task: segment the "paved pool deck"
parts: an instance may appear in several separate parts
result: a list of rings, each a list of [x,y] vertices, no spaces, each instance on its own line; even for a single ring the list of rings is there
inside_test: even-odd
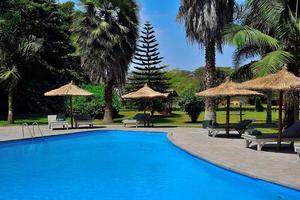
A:
[[[92,129],[84,129],[56,130],[49,130],[47,126],[41,126],[41,129],[45,136],[74,133],[78,132],[96,130],[119,130],[161,132],[168,132],[168,137],[171,142],[180,148],[196,156],[215,164],[242,174],[272,182],[300,190],[300,162],[297,161],[297,156],[290,147],[286,145],[283,149],[286,151],[277,153],[275,145],[266,146],[266,148],[259,152],[254,149],[245,148],[245,143],[243,139],[233,138],[213,138],[208,136],[206,129],[196,128],[170,127],[134,128],[124,128],[123,126],[113,125],[107,125],[109,126],[96,127]],[[0,127],[0,141],[5,141],[23,139],[21,127],[15,126],[10,127]],[[30,138],[30,134],[26,131],[25,137]]]

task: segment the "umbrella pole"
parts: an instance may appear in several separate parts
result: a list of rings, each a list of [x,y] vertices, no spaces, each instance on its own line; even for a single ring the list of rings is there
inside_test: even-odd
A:
[[[144,103],[144,128],[146,125],[146,118],[145,120],[146,114],[146,104],[147,104],[145,100]]]
[[[283,100],[283,91],[280,91],[279,98],[279,127],[278,140],[278,144],[277,149],[280,150],[281,142],[282,131],[283,127],[282,120]]]
[[[73,109],[72,100],[72,96],[70,96],[70,110],[71,124],[72,129],[73,127]]]
[[[243,119],[242,114],[243,116],[242,108],[242,104],[240,100],[240,123]]]
[[[229,118],[230,114],[229,116],[230,108],[230,98],[228,95],[227,99],[227,103],[226,114],[226,135],[228,138],[229,134]]]

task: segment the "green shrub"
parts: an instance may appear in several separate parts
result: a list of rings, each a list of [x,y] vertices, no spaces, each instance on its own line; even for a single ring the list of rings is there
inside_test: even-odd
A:
[[[105,104],[104,95],[104,87],[103,83],[98,85],[83,85],[80,87],[94,94],[93,96],[89,97],[74,97],[73,100],[73,108],[74,112],[82,114],[89,114],[93,116],[95,118],[99,118],[99,119],[103,117]],[[114,91],[113,96],[113,114],[115,118],[118,115],[121,105],[120,99],[116,93]]]
[[[202,111],[204,111],[204,103],[203,99],[195,96],[195,92],[192,90],[190,90],[183,94],[179,100],[178,104],[181,108],[184,111],[188,114],[192,122],[197,122],[199,116]]]

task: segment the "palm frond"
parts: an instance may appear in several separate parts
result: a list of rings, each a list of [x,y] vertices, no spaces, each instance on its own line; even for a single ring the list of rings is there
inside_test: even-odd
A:
[[[287,20],[286,15],[288,12],[286,4],[287,1],[283,0],[271,0],[273,1],[267,0],[248,0],[246,6],[251,9],[248,16],[247,24],[251,23],[255,27],[260,29],[266,26],[266,25],[269,26],[276,27],[281,20],[286,18]]]
[[[288,63],[292,63],[294,60],[294,56],[289,52],[281,50],[277,50],[269,53],[265,55],[262,59],[258,61],[253,64],[253,69],[256,75],[257,74],[259,76],[264,76],[268,74],[273,73],[277,71],[285,64]]]
[[[242,63],[247,60],[249,59],[256,58],[258,56],[263,54],[264,49],[260,49],[262,48],[258,46],[247,45],[245,45],[241,47],[236,49],[233,54],[233,64],[235,68],[239,68],[241,64]]]
[[[252,66],[254,62],[250,62],[252,63],[249,63],[236,69],[231,75],[230,77],[233,81],[237,82],[241,82],[249,80],[253,78],[254,76],[253,70],[253,66]]]
[[[15,87],[20,79],[20,74],[16,66],[11,66],[13,67],[2,67],[0,71],[0,81],[3,85],[5,90],[6,89],[11,89]]]
[[[244,26],[232,24],[227,26],[224,33],[225,33],[225,40],[230,44],[238,48],[241,48],[246,45],[249,46],[259,46],[262,48],[268,48],[272,50],[278,49],[280,47],[281,43],[277,39],[265,34],[258,30],[248,26]]]
[[[184,23],[185,26],[186,36],[189,42],[197,42],[200,46],[204,46],[211,42],[211,40],[215,40],[218,48],[220,51],[223,44],[223,33],[225,26],[233,21],[234,5],[235,5],[233,0],[209,0],[211,1],[203,0],[181,0],[181,1],[177,17],[177,21],[180,23]]]

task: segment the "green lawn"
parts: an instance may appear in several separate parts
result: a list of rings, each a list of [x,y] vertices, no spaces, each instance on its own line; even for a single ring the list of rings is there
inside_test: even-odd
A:
[[[183,112],[179,111],[175,111],[172,116],[166,117],[161,116],[158,114],[155,115],[154,123],[158,126],[172,126],[195,127],[202,127],[202,121],[205,113],[201,113],[199,118],[199,122],[195,123],[191,123],[189,117]],[[278,116],[278,112],[273,112],[273,117],[274,125],[265,125],[266,113],[264,112],[257,112],[245,111],[243,118],[255,118],[257,122],[254,122],[254,126],[258,129],[266,133],[275,133],[277,124]],[[31,124],[32,122],[36,121],[40,124],[47,124],[47,120],[46,116],[37,116],[33,117],[28,115],[27,117],[23,116],[24,117],[17,117],[15,121],[15,125],[21,125],[25,123]],[[122,124],[122,120],[130,118],[134,116],[138,112],[134,111],[122,110],[119,117],[114,120],[113,124]],[[219,124],[225,124],[225,111],[217,111],[217,119]],[[239,115],[232,115],[230,119],[230,123],[239,123]],[[7,126],[6,120],[2,119],[0,121],[0,126]],[[94,124],[104,125],[103,121],[96,119]],[[230,112],[236,114],[239,112]]]

